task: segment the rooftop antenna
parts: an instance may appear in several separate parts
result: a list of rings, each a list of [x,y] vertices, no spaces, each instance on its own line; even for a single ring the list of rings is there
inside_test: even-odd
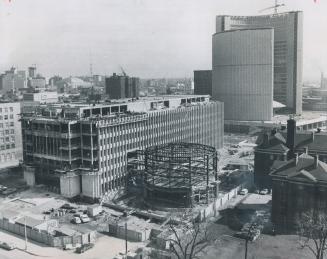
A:
[[[281,7],[285,6],[284,2],[283,4],[282,2],[280,5],[278,0],[275,0],[275,5],[270,7],[265,8],[261,10],[259,10],[259,13],[263,12],[267,10],[274,9],[274,14],[277,14],[278,12],[278,8]]]
[[[93,70],[92,57],[92,53],[90,49],[90,57],[89,55],[90,61],[90,65],[89,70],[90,68],[90,75],[92,79],[93,76]]]

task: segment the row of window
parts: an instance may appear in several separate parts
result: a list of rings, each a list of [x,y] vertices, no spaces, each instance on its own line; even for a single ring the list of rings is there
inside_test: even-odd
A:
[[[5,108],[0,108],[0,112],[1,114],[4,110],[5,113],[8,113],[8,108],[7,107]],[[9,111],[12,112],[13,112],[13,107],[9,107]]]
[[[15,126],[14,125],[14,122],[9,122],[11,123],[7,122],[5,123],[0,123],[0,128],[3,128],[5,125],[6,128],[11,127]]]
[[[11,152],[13,153],[1,154],[0,157],[0,162],[4,162],[14,160],[16,159],[16,155],[15,152]]]
[[[7,118],[11,119],[15,119],[14,118],[13,114],[10,114],[8,118],[8,115],[3,115],[5,116],[0,115],[0,120],[4,120],[2,119],[7,120],[9,119]]]
[[[5,137],[0,137],[0,144],[2,144],[6,142],[11,142],[9,141],[14,142],[15,142],[15,136],[11,136],[9,137],[8,135],[7,137],[3,138]]]
[[[0,150],[11,149],[11,148],[15,148],[15,143],[11,143],[13,144],[0,145]]]

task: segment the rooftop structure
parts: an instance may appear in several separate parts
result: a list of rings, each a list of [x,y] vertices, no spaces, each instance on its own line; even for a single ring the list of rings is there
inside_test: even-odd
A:
[[[25,178],[29,185],[40,184],[46,184],[63,195],[69,197],[80,195],[87,198],[96,199],[125,185],[128,154],[136,150],[171,142],[187,142],[211,145],[218,149],[223,146],[223,103],[211,101],[209,96],[191,96],[181,96],[149,98],[142,98],[138,100],[121,100],[91,105],[83,103],[40,105],[36,107],[25,107],[22,116],[22,126],[24,149]]]

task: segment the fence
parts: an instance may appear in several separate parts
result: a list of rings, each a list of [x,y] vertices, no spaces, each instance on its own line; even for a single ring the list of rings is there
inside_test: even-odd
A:
[[[67,245],[86,244],[95,242],[96,238],[96,233],[93,231],[86,234],[79,234],[72,236],[54,236],[44,230],[40,230],[31,228],[26,226],[26,235],[28,239],[41,243],[45,244],[52,247],[64,247]],[[21,236],[25,236],[25,227],[19,224],[10,222],[8,219],[2,218],[0,221],[0,228],[7,231]]]

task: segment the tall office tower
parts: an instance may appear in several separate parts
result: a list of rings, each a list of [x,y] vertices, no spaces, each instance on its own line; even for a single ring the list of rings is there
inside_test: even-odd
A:
[[[24,159],[24,177],[29,185],[40,184],[46,184],[67,197],[71,197],[79,195],[91,199],[95,199],[124,185],[127,172],[128,154],[150,146],[175,142],[182,142],[197,143],[214,146],[217,150],[223,147],[223,103],[210,100],[210,96],[196,96],[192,95],[164,98],[144,98],[131,102],[123,100],[110,104],[98,104],[92,105],[79,103],[74,105],[51,104],[24,108],[22,118],[23,149]]]
[[[293,113],[300,114],[302,111],[302,77],[303,55],[302,44],[303,46],[303,13],[299,11],[294,12],[290,12],[258,16],[216,16],[216,32],[228,31],[228,30],[270,27],[274,28],[274,100],[286,105],[289,111]]]
[[[5,103],[0,103],[0,169],[9,167],[18,166],[20,161],[22,158],[22,142],[21,125],[20,118],[19,114],[21,113],[20,107],[20,103]]]
[[[17,91],[17,90],[22,88],[26,88],[27,84],[26,75],[25,71],[17,71],[17,69],[13,67],[11,69],[0,75],[0,90],[2,93],[13,92]]]
[[[126,75],[116,75],[115,72],[112,76],[105,79],[106,90],[106,94],[108,94],[111,100],[112,99],[132,98],[136,98],[139,97],[139,78],[131,77],[130,77]]]
[[[30,66],[32,67],[28,67],[28,77],[30,78],[34,78],[36,75],[36,66]]]
[[[212,96],[212,70],[195,70],[194,73],[194,94],[208,94]]]
[[[323,76],[325,75],[322,73],[321,74],[321,81],[320,85],[321,89],[326,90],[327,90],[327,78]]]
[[[225,120],[256,120],[271,120],[273,115],[273,29],[269,28],[250,29],[227,31],[220,32],[213,35],[213,90],[213,98],[220,101],[224,102]]]

